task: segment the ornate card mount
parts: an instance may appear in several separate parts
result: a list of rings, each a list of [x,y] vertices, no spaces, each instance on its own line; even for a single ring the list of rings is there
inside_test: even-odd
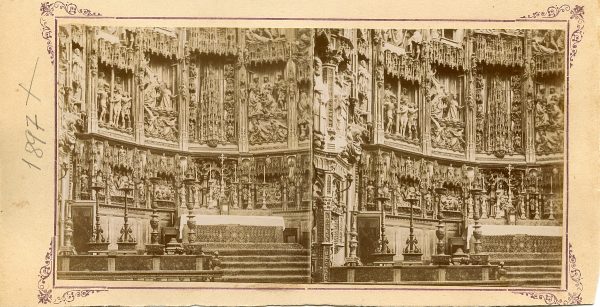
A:
[[[101,14],[92,11],[88,9],[80,8],[75,4],[68,2],[56,1],[54,2],[42,2],[40,8],[41,14],[40,21],[42,37],[47,42],[47,51],[50,57],[51,62],[53,65],[55,60],[54,43],[54,31],[48,24],[50,17],[53,17],[59,13],[58,11],[64,10],[67,15],[76,16],[101,16]]]
[[[543,19],[556,18],[562,13],[571,13],[569,19],[575,21],[576,28],[570,33],[569,42],[569,67],[573,67],[574,63],[573,62],[577,52],[578,45],[582,42],[584,33],[584,6],[576,5],[572,6],[567,4],[551,6],[544,11],[539,11],[519,18],[524,19],[536,19],[540,18]]]
[[[53,275],[54,265],[54,240],[51,240],[49,249],[45,256],[44,265],[40,268],[37,293],[38,297],[38,304],[64,304],[72,302],[77,298],[90,296],[90,294],[107,291],[106,289],[76,289],[68,290],[59,295],[54,295],[52,286],[46,283],[48,278]]]
[[[573,252],[572,244],[569,243],[568,258],[568,270],[569,276],[573,283],[569,283],[565,292],[556,292],[556,293],[540,291],[514,291],[514,293],[526,296],[538,300],[543,300],[546,305],[577,305],[582,304],[583,298],[582,300],[581,292],[583,291],[582,276],[580,269],[576,266],[576,257]],[[565,293],[567,297],[559,297],[560,293]]]

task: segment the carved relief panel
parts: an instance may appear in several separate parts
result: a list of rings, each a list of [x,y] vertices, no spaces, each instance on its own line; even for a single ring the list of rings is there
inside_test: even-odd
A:
[[[458,152],[464,152],[465,148],[465,121],[464,102],[463,79],[451,72],[442,70],[438,73],[432,68],[428,74],[428,82],[426,86],[426,99],[430,105],[431,133],[431,142],[433,147]]]
[[[98,68],[98,74],[95,86],[95,96],[98,126],[107,130],[116,131],[133,136],[133,132],[135,127],[134,75],[136,62],[138,57],[127,39],[127,31],[123,28],[101,27],[95,33],[98,43],[98,63],[96,64]]]
[[[158,56],[151,54],[145,54],[141,62],[139,75],[140,79],[140,85],[144,114],[144,133],[146,137],[176,142],[179,135],[179,125],[178,127],[180,105],[179,107],[176,90],[178,88],[177,71],[174,63],[171,59]]]

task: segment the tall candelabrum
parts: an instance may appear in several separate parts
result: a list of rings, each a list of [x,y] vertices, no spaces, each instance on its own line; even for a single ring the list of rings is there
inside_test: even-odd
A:
[[[267,210],[268,208],[266,202],[266,190],[268,185],[269,185],[266,181],[266,166],[269,162],[270,164],[270,158],[267,156],[265,160],[265,164],[263,166],[263,181],[261,185],[262,195],[262,200],[261,198],[262,205],[261,209],[263,210]]]
[[[410,206],[409,234],[409,236],[406,241],[406,246],[403,251],[404,263],[409,264],[416,264],[421,263],[422,259],[422,253],[418,245],[418,241],[414,233],[414,225],[413,216],[414,204],[420,200],[414,194],[410,194],[404,199],[409,202]]]
[[[128,222],[128,206],[127,201],[128,197],[128,193],[132,191],[131,183],[127,180],[122,183],[119,189],[121,191],[124,193],[124,223],[120,231],[121,235],[119,238],[117,243],[119,251],[134,251],[137,243],[133,235],[133,231],[130,226]]]
[[[152,213],[150,221],[151,230],[151,240],[150,244],[146,244],[146,253],[150,255],[162,255],[164,252],[164,245],[159,242],[159,234],[158,230],[159,226],[159,222],[157,210],[157,206],[155,196],[155,190],[160,178],[156,177],[150,177],[149,180],[151,184],[151,189],[150,194]]]
[[[187,242],[184,246],[184,250],[186,254],[190,254],[195,255],[202,254],[202,249],[200,244],[197,240],[196,231],[196,223],[195,216],[193,212],[194,206],[194,200],[192,196],[192,186],[197,182],[195,177],[190,174],[183,180],[186,189],[185,192],[185,204],[188,210],[188,220],[187,218],[188,234]]]
[[[471,192],[474,210],[474,219],[473,234],[474,241],[473,246],[474,244],[473,252],[470,253],[470,257],[471,263],[476,264],[489,264],[489,258],[487,254],[483,253],[481,240],[482,236],[481,226],[479,221],[480,215],[479,205],[476,201],[481,200],[483,189],[483,178],[481,187],[477,187],[471,188],[470,192]]]
[[[346,218],[347,222],[350,226],[350,229],[346,228],[346,244],[347,248],[346,253],[345,266],[356,266],[361,264],[360,260],[357,256],[356,252],[358,243],[357,236],[356,226],[355,222],[356,214],[357,213],[354,206],[350,206],[349,199],[349,190],[352,184],[353,180],[352,174],[349,171],[346,176],[346,186],[338,192],[345,193],[346,213]]]
[[[554,202],[553,204],[554,199],[553,180],[554,176],[558,174],[558,170],[555,168],[553,168],[550,177],[550,189],[548,194],[549,200],[549,214],[548,219],[551,220],[555,220],[554,211]]]
[[[109,240],[104,237],[104,232],[102,228],[100,223],[99,192],[103,190],[102,179],[99,183],[95,178],[92,181],[91,189],[95,192],[95,227],[92,235],[88,244],[88,249],[90,252],[99,251],[108,251]]]
[[[387,195],[387,188],[384,184],[383,189],[377,189],[377,196],[375,199],[379,204],[381,211],[381,223],[379,245],[378,250],[372,254],[372,259],[374,260],[374,264],[379,265],[393,265],[393,256],[396,254],[390,250],[389,245],[388,247],[389,242],[386,236],[385,221],[385,202],[391,200]]]
[[[445,254],[445,244],[444,240],[445,236],[445,228],[444,219],[441,206],[442,198],[446,193],[447,189],[443,187],[439,187],[434,189],[437,199],[438,223],[436,232],[436,236],[438,240],[436,247],[436,254],[431,256],[433,263],[439,265],[449,265],[451,260],[451,256]]]

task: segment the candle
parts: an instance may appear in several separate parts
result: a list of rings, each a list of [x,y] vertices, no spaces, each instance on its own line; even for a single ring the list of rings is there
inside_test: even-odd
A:
[[[213,179],[212,178],[212,165],[209,164],[209,180]]]
[[[553,177],[551,174],[550,181],[550,191],[551,193],[553,189],[552,188],[552,183],[553,185],[552,178],[553,180],[552,176]]]
[[[266,160],[265,163],[263,166],[263,183],[267,182],[266,181]]]
[[[237,182],[237,164],[234,164],[234,182]]]

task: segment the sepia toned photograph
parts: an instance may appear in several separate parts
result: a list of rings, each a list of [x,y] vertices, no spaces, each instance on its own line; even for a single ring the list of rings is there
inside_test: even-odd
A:
[[[58,147],[58,229],[60,236],[58,279],[304,283],[355,283],[535,287],[561,287],[563,232],[565,34],[563,30],[521,29],[417,29],[149,28],[136,28],[63,24],[58,29],[57,94],[60,125]]]
[[[58,148],[58,228],[59,238],[57,279],[168,281],[198,281],[300,283],[310,283],[310,240],[311,176],[310,145],[312,82],[312,29],[166,28],[134,28],[65,24],[58,27],[57,90],[59,125]]]
[[[450,286],[561,287],[564,206],[565,87],[565,34],[564,30],[493,29],[317,29],[315,34],[314,51],[313,165],[313,205],[312,260],[313,282],[429,285]]]

